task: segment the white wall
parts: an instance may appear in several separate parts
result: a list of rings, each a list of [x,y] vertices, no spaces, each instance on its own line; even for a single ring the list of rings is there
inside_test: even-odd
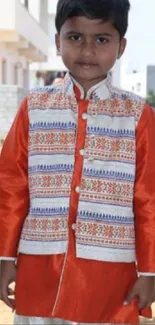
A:
[[[8,29],[13,30],[15,25],[15,1],[17,0],[0,0],[0,29],[4,30]]]
[[[29,0],[29,11],[32,16],[39,22],[40,16],[40,4],[40,0],[33,0]],[[45,0],[41,0],[42,1],[43,1]]]
[[[42,52],[44,55],[48,55],[48,49],[49,41],[48,36],[45,32],[37,22],[21,4],[17,1],[16,2],[16,24],[15,28],[17,32],[18,33],[32,44],[37,50]]]

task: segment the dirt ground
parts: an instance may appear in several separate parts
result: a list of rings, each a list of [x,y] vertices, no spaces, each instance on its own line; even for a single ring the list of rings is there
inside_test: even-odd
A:
[[[13,323],[13,315],[11,311],[10,312],[9,308],[5,307],[5,306],[1,301],[0,304],[0,325],[12,325]],[[155,325],[155,319],[153,322],[153,320],[149,322],[145,320],[144,321],[143,319],[142,324]],[[155,304],[153,307],[153,312],[155,318]]]

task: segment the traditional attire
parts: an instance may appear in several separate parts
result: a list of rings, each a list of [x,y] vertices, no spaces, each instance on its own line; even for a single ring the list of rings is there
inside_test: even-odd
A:
[[[140,98],[130,93],[118,90],[111,85],[108,78],[90,89],[85,97],[81,86],[67,74],[62,84],[32,91],[23,102],[4,145],[0,162],[0,254],[2,259],[14,260],[17,256],[16,313],[15,324],[70,324],[68,322],[104,324],[139,324],[138,300],[134,300],[127,307],[123,303],[135,283],[138,274],[155,275],[155,157],[155,117],[152,109]],[[139,313],[147,317],[151,317],[151,308],[147,308]]]

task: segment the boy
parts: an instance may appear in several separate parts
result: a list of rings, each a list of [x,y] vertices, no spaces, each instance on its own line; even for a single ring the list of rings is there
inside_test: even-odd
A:
[[[69,72],[62,83],[56,86],[32,91],[23,102],[3,148],[0,165],[0,219],[0,253],[2,262],[1,275],[1,299],[10,307],[16,310],[15,324],[69,324],[75,323],[122,324],[139,324],[139,315],[151,317],[150,306],[154,300],[155,248],[155,146],[153,145],[155,137],[155,117],[153,111],[143,100],[130,93],[118,90],[111,85],[108,75],[116,60],[122,56],[126,46],[125,34],[127,29],[130,5],[128,0],[59,0],[57,9],[56,22],[57,31],[56,40],[57,48]],[[12,292],[8,287],[12,281],[16,281],[15,303],[9,296]],[[17,270],[15,262],[17,257]]]

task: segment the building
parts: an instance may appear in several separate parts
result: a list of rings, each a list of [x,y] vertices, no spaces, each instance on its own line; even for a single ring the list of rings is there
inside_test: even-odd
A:
[[[49,40],[48,33],[48,0],[6,0],[4,1],[0,1],[0,73],[0,141],[3,141],[11,124],[20,102],[25,95],[26,91],[29,87],[29,65],[33,62],[46,62],[48,55]]]
[[[38,21],[34,18],[33,11],[33,6],[35,10],[35,6],[31,4],[36,0],[6,0],[4,1],[0,1],[0,71],[0,84],[5,84],[20,85],[21,87],[28,88],[29,76],[29,64],[32,62],[42,62],[46,61],[48,54],[48,49],[49,41],[48,34],[47,11],[47,6],[48,0],[37,0],[38,4],[40,2],[40,6],[38,12]]]
[[[55,25],[55,16],[56,10],[57,0],[49,0],[48,3],[48,27],[49,43],[48,54],[48,58],[47,62],[41,63],[37,63],[31,64],[30,69],[31,70],[30,75],[31,73],[30,82],[30,87],[32,88],[38,84],[42,84],[42,80],[39,76],[44,76],[44,80],[48,79],[48,77],[57,72],[64,71],[66,71],[66,68],[63,63],[61,57],[57,55],[57,51],[55,45],[55,36],[56,32]],[[36,83],[36,77],[38,74],[38,79]]]
[[[123,89],[134,92],[136,94],[144,98],[146,98],[149,94],[150,92],[155,93],[155,66],[153,65],[149,65],[142,67],[139,71],[137,70],[131,70],[129,65],[128,65],[124,62],[123,61],[121,66],[120,81],[120,85]]]
[[[147,91],[147,95],[149,95],[149,93],[154,93],[155,95],[155,67],[154,65],[151,65],[147,66],[147,86],[146,84]]]

